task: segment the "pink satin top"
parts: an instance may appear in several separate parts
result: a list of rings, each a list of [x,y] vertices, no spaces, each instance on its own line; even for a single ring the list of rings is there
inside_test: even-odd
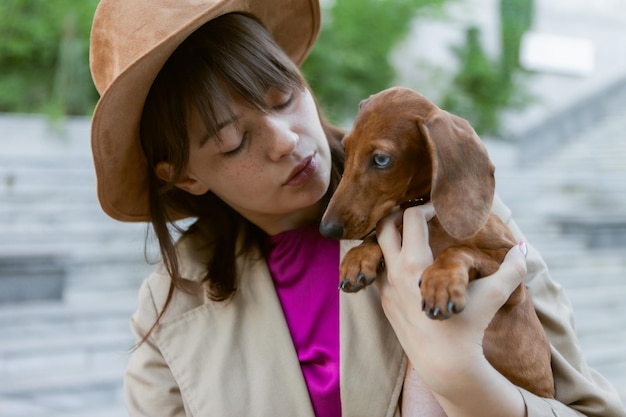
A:
[[[307,385],[316,417],[341,417],[341,406],[339,390],[339,293],[338,288],[339,242],[327,239],[320,235],[316,227],[311,226],[288,231],[269,237],[267,262],[278,294]]]

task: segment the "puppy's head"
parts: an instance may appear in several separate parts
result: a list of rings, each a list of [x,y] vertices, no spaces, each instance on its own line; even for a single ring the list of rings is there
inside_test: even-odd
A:
[[[344,175],[324,214],[320,227],[322,234],[332,238],[361,239],[374,230],[377,222],[395,207],[417,198],[432,199],[439,220],[450,235],[457,238],[472,236],[485,223],[490,211],[495,189],[494,168],[482,143],[470,125],[464,120],[440,109],[421,95],[409,89],[396,87],[381,92],[361,102],[353,127],[343,140],[346,156]]]

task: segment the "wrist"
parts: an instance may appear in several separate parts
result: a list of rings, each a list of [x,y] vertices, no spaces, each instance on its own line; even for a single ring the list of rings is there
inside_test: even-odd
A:
[[[482,354],[481,357],[468,360],[464,367],[455,370],[448,367],[435,380],[432,386],[426,381],[432,390],[433,394],[449,417],[462,417],[479,415],[483,417],[522,417],[526,416],[526,406],[519,389],[493,368]]]
[[[453,354],[442,355],[429,358],[422,358],[420,362],[412,362],[416,371],[424,380],[433,393],[443,397],[454,399],[466,392],[469,385],[480,383],[491,383],[492,372],[497,372],[486,359],[480,348],[479,351],[471,350],[471,351],[459,349]]]

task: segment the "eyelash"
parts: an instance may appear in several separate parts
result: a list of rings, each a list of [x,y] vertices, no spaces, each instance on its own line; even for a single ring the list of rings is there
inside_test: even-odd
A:
[[[287,99],[283,102],[273,107],[273,110],[280,111],[289,108],[294,101],[296,93],[292,92]],[[238,147],[221,155],[228,157],[234,156],[241,152],[244,148],[247,140],[247,132],[244,134],[241,142]]]
[[[292,92],[287,99],[287,100],[273,107],[273,109],[278,111],[286,109],[294,102],[295,96],[295,92]]]
[[[229,151],[222,154],[223,156],[228,157],[234,156],[241,152],[244,148],[247,140],[247,132],[245,132],[243,136],[242,140],[239,145],[235,148]]]

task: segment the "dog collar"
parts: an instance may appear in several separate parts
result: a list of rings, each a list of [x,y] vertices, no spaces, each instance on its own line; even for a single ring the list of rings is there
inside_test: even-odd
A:
[[[404,210],[410,207],[419,206],[425,204],[429,202],[429,198],[430,197],[426,196],[424,197],[420,197],[412,199],[410,199],[400,204],[400,209]]]

